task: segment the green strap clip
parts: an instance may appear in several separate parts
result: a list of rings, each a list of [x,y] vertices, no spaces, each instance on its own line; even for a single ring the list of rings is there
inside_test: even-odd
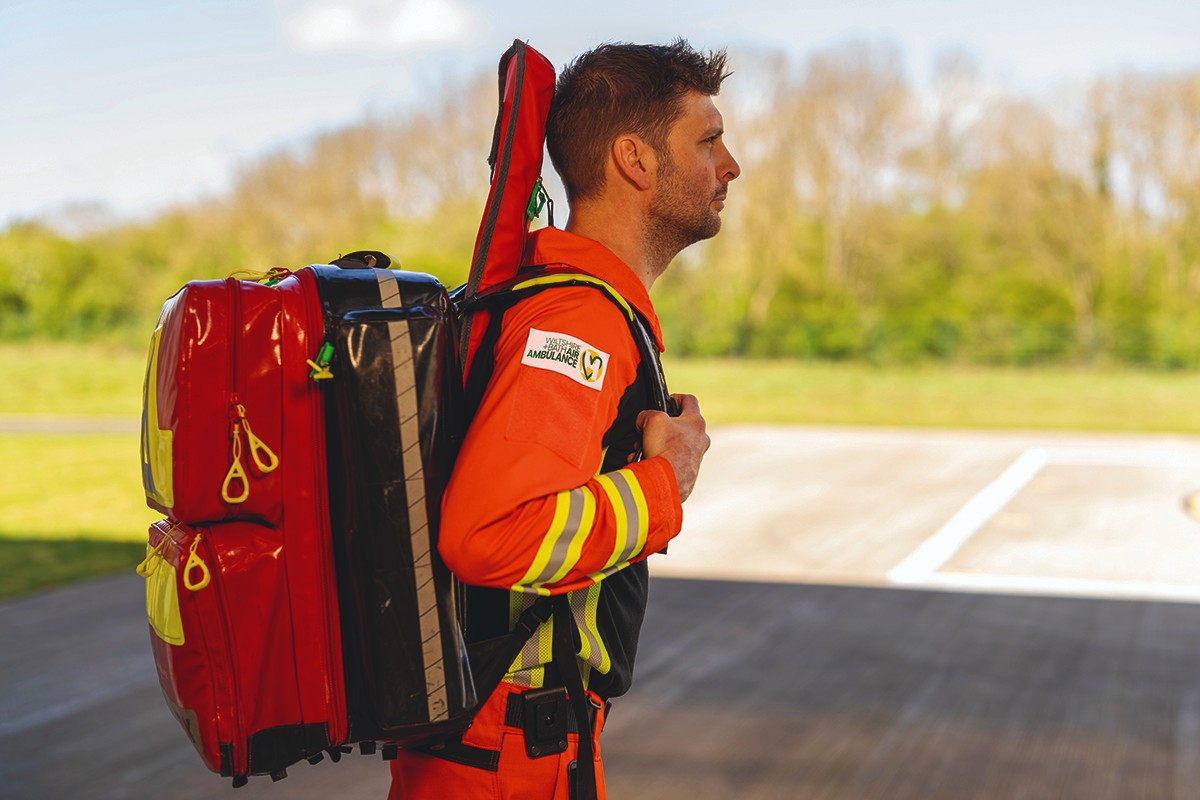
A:
[[[315,360],[306,360],[306,362],[312,369],[310,373],[310,378],[316,381],[331,379],[335,377],[329,367],[334,354],[334,347],[331,342],[325,341],[319,350]]]
[[[540,215],[542,209],[548,206],[548,223],[552,228],[554,224],[553,215],[553,201],[545,190],[542,178],[540,176],[535,183],[526,210],[527,221],[531,222]]]

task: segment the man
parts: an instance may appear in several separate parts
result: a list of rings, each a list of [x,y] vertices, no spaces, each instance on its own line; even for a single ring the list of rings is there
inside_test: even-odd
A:
[[[690,494],[709,441],[696,397],[676,394],[679,416],[647,410],[647,384],[656,365],[642,363],[623,308],[591,287],[559,287],[525,298],[500,317],[492,374],[461,451],[444,501],[439,550],[452,571],[472,588],[466,601],[467,635],[473,641],[507,632],[539,595],[569,596],[575,653],[588,690],[589,720],[570,722],[592,740],[598,794],[604,796],[598,741],[608,700],[628,691],[647,595],[646,557],[663,549],[682,527],[682,503]],[[571,213],[565,232],[550,228],[532,233],[524,261],[531,265],[565,265],[608,283],[645,321],[660,351],[664,346],[648,291],[680,249],[717,234],[728,185],[741,171],[723,142],[723,121],[712,100],[725,76],[725,53],[701,54],[680,39],[670,46],[604,45],[575,59],[561,74],[548,121],[547,142],[552,161],[563,180]],[[566,750],[534,747],[528,704],[562,692],[568,681],[553,659],[553,618],[535,632],[457,746],[439,754],[404,753],[392,763],[392,798],[568,798],[568,777],[577,771],[577,734],[568,734]]]

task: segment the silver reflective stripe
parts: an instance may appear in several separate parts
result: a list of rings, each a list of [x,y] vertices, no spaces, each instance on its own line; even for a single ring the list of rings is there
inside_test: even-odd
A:
[[[567,560],[570,548],[579,532],[585,505],[584,488],[577,488],[569,491],[568,496],[569,500],[568,511],[563,529],[555,541],[553,549],[546,565],[529,585],[537,587],[551,580],[562,568]]]
[[[597,584],[587,589],[569,593],[568,595],[574,621],[582,637],[587,640],[588,652],[587,662],[594,668],[599,670],[602,666],[605,651],[597,633],[589,623],[588,616],[588,601],[597,602],[591,595],[594,589],[597,596],[601,587]]]
[[[625,546],[618,556],[615,565],[622,565],[629,561],[636,552],[639,541],[640,522],[638,506],[632,488],[629,484],[628,474],[619,470],[607,474],[616,488],[626,515],[627,527],[625,533]]]
[[[432,561],[431,540],[426,510],[425,479],[421,454],[416,385],[411,343],[407,321],[390,321],[388,325],[406,485],[414,580],[421,637],[429,721],[440,721],[449,717],[437,598]],[[390,270],[375,269],[382,308],[399,308],[403,305],[398,283]]]

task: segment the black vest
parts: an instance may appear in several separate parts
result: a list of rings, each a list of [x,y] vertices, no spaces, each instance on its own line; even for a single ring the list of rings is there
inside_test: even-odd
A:
[[[638,641],[648,598],[648,570],[646,560],[642,559],[600,581],[595,627],[609,655],[610,670],[603,674],[592,670],[586,686],[604,698],[613,698],[626,693],[631,686]],[[645,320],[635,311],[629,325],[640,354],[636,377],[621,396],[615,420],[601,439],[605,454],[600,472],[607,473],[627,466],[631,456],[640,452],[640,436],[635,423],[641,411],[649,409],[665,410],[669,403],[657,351]],[[510,629],[511,591],[488,587],[466,586],[463,598],[466,640],[471,643],[506,634]],[[489,321],[489,328],[480,346],[468,385],[469,408],[476,408],[486,382],[481,375],[490,376],[495,341],[498,337],[504,308],[492,308]],[[545,686],[561,685],[561,681],[551,666],[547,668]],[[574,631],[577,650],[579,645],[579,631]]]

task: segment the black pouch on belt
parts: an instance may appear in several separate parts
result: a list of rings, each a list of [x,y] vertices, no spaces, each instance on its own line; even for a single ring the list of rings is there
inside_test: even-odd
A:
[[[523,716],[522,724],[527,754],[531,759],[566,751],[568,746],[567,737],[569,726],[570,708],[564,687],[522,692]]]

